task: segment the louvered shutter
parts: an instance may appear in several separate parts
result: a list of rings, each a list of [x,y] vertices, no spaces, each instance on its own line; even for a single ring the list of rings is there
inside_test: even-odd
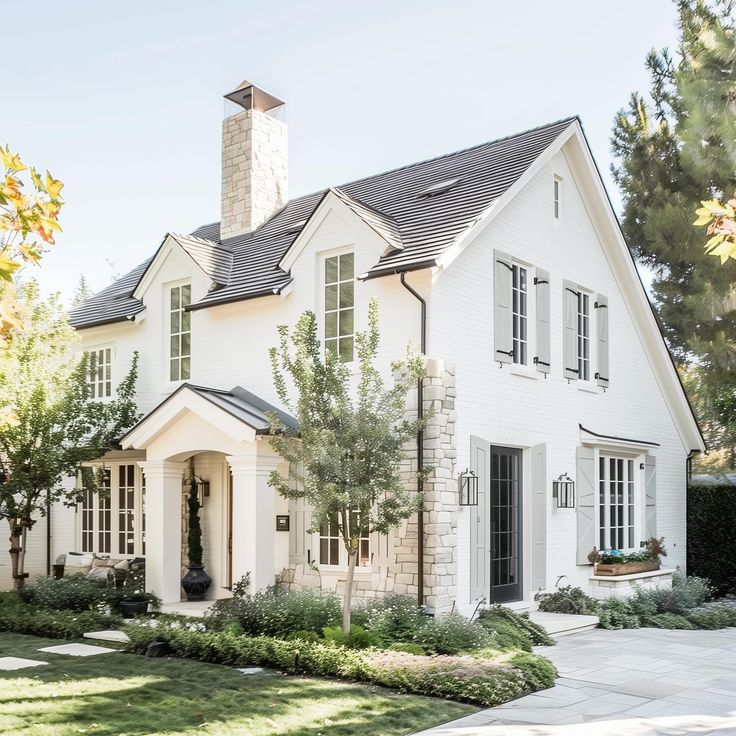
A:
[[[478,506],[468,506],[470,530],[470,545],[471,601],[488,595],[490,581],[489,560],[489,540],[490,532],[489,528],[490,478],[490,444],[477,437],[471,436],[471,470],[475,472],[478,477]]]
[[[568,281],[563,281],[563,374],[566,379],[577,380],[579,372],[578,367],[577,334],[578,302],[578,291],[576,285]]]
[[[595,454],[593,449],[581,446],[577,450],[577,481],[576,485],[577,505],[577,565],[588,564],[588,556],[596,544],[596,529],[594,471]]]
[[[596,314],[597,367],[596,379],[599,386],[607,388],[609,384],[609,315],[608,298],[598,293],[595,304]]]
[[[494,251],[494,360],[503,363],[511,363],[513,352],[512,325],[512,262],[510,256],[499,251]]]
[[[531,522],[532,546],[532,587],[533,591],[546,588],[546,557],[547,487],[546,466],[546,444],[541,444],[531,447],[532,461],[532,485]]]
[[[549,273],[541,269],[537,269],[535,279],[536,305],[536,356],[534,360],[537,370],[546,374],[550,372],[551,359],[550,350],[550,294]]]
[[[290,521],[289,540],[290,563],[306,563],[314,560],[310,553],[311,541],[311,535],[308,530],[311,524],[311,511],[304,499],[290,499],[289,504]]]
[[[656,471],[656,457],[648,454],[645,459],[645,494],[646,498],[645,517],[645,530],[646,538],[657,537],[656,501],[657,492]]]

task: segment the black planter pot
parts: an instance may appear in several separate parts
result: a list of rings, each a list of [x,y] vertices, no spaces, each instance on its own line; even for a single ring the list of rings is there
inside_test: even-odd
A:
[[[127,619],[133,618],[137,615],[142,615],[148,612],[148,601],[120,601],[120,610],[123,617]]]
[[[212,581],[211,577],[207,574],[202,565],[191,565],[182,580],[181,584],[186,594],[188,601],[200,601],[204,599]]]

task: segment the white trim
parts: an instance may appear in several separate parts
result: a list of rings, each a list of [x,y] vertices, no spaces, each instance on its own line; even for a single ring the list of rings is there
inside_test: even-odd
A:
[[[614,451],[619,450],[628,451],[637,454],[646,454],[655,450],[657,446],[648,442],[615,437],[599,437],[581,428],[580,431],[580,441],[583,445],[601,448],[605,451],[607,449]]]

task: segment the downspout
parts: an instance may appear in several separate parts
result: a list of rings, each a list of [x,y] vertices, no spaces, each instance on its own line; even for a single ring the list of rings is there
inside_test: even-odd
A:
[[[418,569],[417,586],[417,601],[419,606],[424,606],[424,582],[423,578],[424,556],[424,521],[423,498],[423,476],[421,472],[424,466],[424,430],[420,425],[417,435],[417,468],[419,472],[417,480],[417,491],[420,497],[422,505],[417,514],[417,565]],[[419,301],[421,308],[421,335],[420,348],[422,356],[426,357],[426,301],[415,289],[406,282],[405,273],[401,271],[400,280],[403,287],[407,290]],[[423,378],[419,378],[417,386],[417,418],[420,422],[424,419],[423,398]]]
[[[49,490],[46,494],[46,575],[51,576],[51,550],[52,534],[51,525],[52,521],[51,517],[52,509]]]

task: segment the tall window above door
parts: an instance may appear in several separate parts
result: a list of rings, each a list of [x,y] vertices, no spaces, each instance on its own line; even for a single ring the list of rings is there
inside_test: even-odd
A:
[[[526,268],[513,263],[512,270],[512,328],[513,352],[512,357],[513,363],[527,365],[528,357],[528,272]]]
[[[346,253],[326,258],[324,262],[324,324],[325,350],[335,353],[341,362],[352,362],[354,358],[354,312],[355,304],[354,253]]]
[[[187,284],[171,287],[170,292],[169,304],[170,324],[170,349],[169,358],[170,366],[169,375],[171,381],[188,380],[190,376],[191,346],[191,313],[185,309],[191,302],[191,286]]]

